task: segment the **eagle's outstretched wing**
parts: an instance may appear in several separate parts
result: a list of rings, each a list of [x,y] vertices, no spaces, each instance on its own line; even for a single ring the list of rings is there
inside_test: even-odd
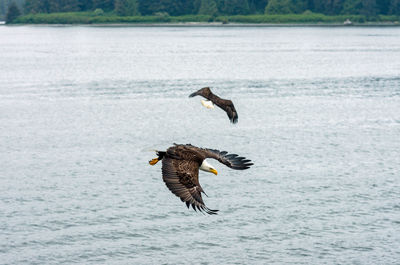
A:
[[[227,151],[221,151],[214,149],[209,149],[205,148],[204,151],[206,158],[211,158],[215,159],[229,167],[236,170],[242,170],[250,168],[253,164],[250,159],[245,159],[247,158],[239,156],[236,154],[230,154],[229,155]]]
[[[226,100],[219,98],[214,101],[211,101],[226,112],[229,118],[232,123],[237,123],[238,121],[238,115],[232,101],[230,100]]]
[[[204,202],[201,195],[201,192],[205,193],[200,185],[198,178],[199,170],[199,165],[197,161],[189,160],[177,159],[169,157],[165,157],[162,161],[162,173],[163,179],[170,191],[180,198],[183,203],[184,201],[189,209],[190,204],[194,210],[204,211],[209,214],[216,214],[218,210],[212,210],[205,206]]]
[[[238,121],[238,115],[236,110],[231,100],[223,99],[212,93],[209,87],[205,87],[189,95],[189,97],[193,97],[199,95],[209,100],[226,112],[229,118],[232,123],[237,123]]]

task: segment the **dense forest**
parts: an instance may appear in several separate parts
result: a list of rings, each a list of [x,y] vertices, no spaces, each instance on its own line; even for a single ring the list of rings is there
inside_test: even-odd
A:
[[[24,6],[25,0],[0,0],[0,21],[6,15],[8,8],[12,5],[10,4],[14,2],[17,5],[21,12],[23,10]]]
[[[305,12],[318,13],[326,15],[341,15],[346,14],[372,16],[381,15],[400,15],[400,0],[0,0],[0,15],[5,16],[8,8],[15,1],[22,14],[87,11],[108,12],[112,12],[120,16],[155,15],[178,16],[192,14],[209,15],[213,16],[222,15],[276,14],[301,14]]]

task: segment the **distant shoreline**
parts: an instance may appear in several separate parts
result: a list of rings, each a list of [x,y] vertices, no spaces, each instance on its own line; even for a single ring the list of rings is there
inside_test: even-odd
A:
[[[399,23],[358,23],[350,25],[345,25],[342,23],[239,23],[203,22],[195,22],[173,23],[167,23],[169,22],[161,23],[89,23],[64,23],[60,24],[46,23],[27,23],[9,24],[7,25],[0,22],[0,26],[11,26],[15,27],[22,26],[38,26],[61,27],[83,26],[92,27],[344,27],[348,28],[355,27],[399,27],[400,25]]]
[[[107,13],[99,15],[93,12],[68,12],[64,13],[48,13],[30,14],[18,17],[10,24],[39,25],[83,25],[106,26],[121,26],[144,27],[211,27],[272,27],[321,26],[329,27],[348,26],[400,26],[400,17],[394,16],[379,15],[372,19],[362,15],[343,15],[329,16],[321,14],[311,13],[304,14],[260,15],[248,15],[220,16],[215,17],[208,15],[190,15],[174,16],[164,15],[142,16],[117,16],[112,13]]]

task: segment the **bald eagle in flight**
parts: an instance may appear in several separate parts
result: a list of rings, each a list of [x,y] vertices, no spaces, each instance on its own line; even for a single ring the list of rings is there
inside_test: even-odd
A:
[[[233,169],[240,170],[248,169],[252,165],[251,160],[239,156],[235,154],[229,154],[225,151],[221,151],[212,149],[200,148],[194,146],[190,144],[183,145],[176,144],[163,152],[158,150],[157,153],[158,157],[149,161],[149,165],[155,165],[158,161],[162,160],[162,174],[163,180],[170,191],[180,198],[183,203],[184,201],[189,209],[190,204],[195,211],[205,212],[209,214],[217,214],[217,210],[212,210],[205,206],[201,193],[205,194],[199,182],[199,169],[205,171],[213,173],[217,175],[217,170],[204,159],[209,158],[213,158]]]
[[[226,112],[229,118],[232,123],[237,123],[238,121],[238,115],[232,101],[231,100],[223,99],[212,93],[209,87],[205,87],[189,95],[189,97],[193,97],[199,95],[207,99],[207,101],[202,100],[201,103],[202,101],[203,106],[207,107],[208,108],[214,108],[213,104],[215,104]]]

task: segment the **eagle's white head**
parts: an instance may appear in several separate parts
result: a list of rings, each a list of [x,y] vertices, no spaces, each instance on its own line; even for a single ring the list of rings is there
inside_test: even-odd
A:
[[[213,109],[214,107],[214,105],[212,101],[206,100],[201,100],[202,105],[207,108],[209,109]]]
[[[202,170],[208,172],[210,172],[216,175],[218,174],[217,170],[205,160],[203,160],[202,165],[201,163],[200,170]]]

